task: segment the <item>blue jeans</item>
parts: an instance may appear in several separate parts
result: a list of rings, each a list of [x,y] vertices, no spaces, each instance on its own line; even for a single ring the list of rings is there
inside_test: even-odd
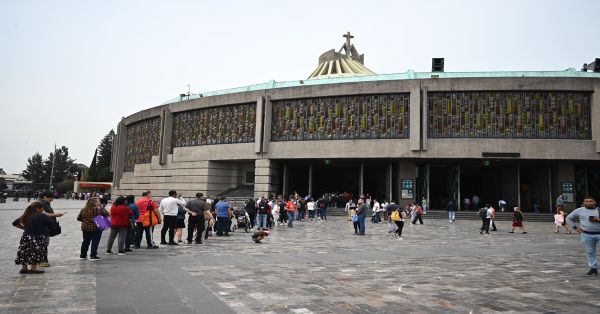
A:
[[[228,234],[230,226],[230,219],[227,217],[217,217],[217,235],[220,236],[224,234]]]
[[[596,254],[596,247],[600,242],[600,234],[589,234],[581,233],[581,243],[583,244],[587,254],[588,264],[590,268],[598,269],[597,259]]]
[[[288,219],[288,227],[293,227],[294,213],[295,212],[289,212],[287,213]]]
[[[358,216],[359,224],[359,233],[360,235],[364,235],[365,233],[365,221],[366,215],[363,214]]]
[[[449,220],[455,221],[455,217],[456,213],[455,211],[450,211],[448,212],[449,218]]]
[[[266,214],[259,214],[258,217],[258,228],[265,229],[266,229],[266,224],[268,215]]]

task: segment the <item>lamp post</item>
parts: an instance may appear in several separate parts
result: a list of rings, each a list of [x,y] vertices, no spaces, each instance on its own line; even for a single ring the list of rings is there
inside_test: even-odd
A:
[[[52,160],[52,164],[50,177],[49,190],[52,190],[53,178],[54,178],[53,174],[54,170],[56,157],[57,153],[56,144],[55,144],[53,156]]]

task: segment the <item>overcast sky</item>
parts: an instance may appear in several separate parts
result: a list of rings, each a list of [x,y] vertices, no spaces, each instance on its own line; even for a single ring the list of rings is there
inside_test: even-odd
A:
[[[71,157],[88,166],[100,139],[118,124],[121,117],[158,105],[185,92],[190,83],[192,94],[266,82],[304,79],[316,68],[319,55],[329,49],[339,49],[344,41],[343,34],[350,30],[355,37],[353,42],[360,53],[364,53],[366,66],[377,73],[398,73],[410,70],[425,72],[430,71],[432,57],[445,57],[445,71],[562,70],[572,67],[576,69],[600,56],[600,18],[600,1],[325,1],[74,1],[48,1],[0,0],[0,167],[11,173],[19,173],[25,168],[27,158],[39,151],[45,159],[55,144],[69,147]]]

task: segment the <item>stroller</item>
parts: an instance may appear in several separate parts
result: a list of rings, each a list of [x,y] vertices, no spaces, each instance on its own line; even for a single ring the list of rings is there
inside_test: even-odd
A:
[[[234,223],[232,223],[232,228],[235,229],[231,231],[234,231],[238,228],[244,228],[245,232],[249,232],[250,228],[250,219],[248,213],[242,208],[234,207],[233,211],[234,215]]]

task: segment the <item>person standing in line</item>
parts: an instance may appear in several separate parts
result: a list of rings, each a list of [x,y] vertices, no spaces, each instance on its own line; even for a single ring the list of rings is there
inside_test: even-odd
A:
[[[359,199],[358,202],[358,206],[359,206],[356,212],[356,214],[358,218],[358,225],[359,231],[358,235],[365,235],[365,224],[366,212],[368,211],[368,207],[365,203],[364,199]]]
[[[112,249],[115,239],[118,235],[118,255],[125,255],[125,241],[127,233],[129,226],[130,217],[133,216],[133,211],[129,207],[125,205],[125,198],[121,196],[115,200],[110,209],[111,227],[107,244],[106,255],[113,255]]]
[[[453,200],[450,200],[447,204],[447,209],[449,217],[449,222],[454,222],[457,220],[455,219],[456,215],[457,207]]]
[[[577,233],[581,235],[581,241],[586,251],[588,263],[590,269],[587,273],[587,275],[598,275],[598,268],[596,252],[596,247],[600,241],[600,210],[597,206],[596,199],[590,196],[585,196],[583,203],[583,207],[578,208],[567,216],[567,222],[571,227],[575,229]],[[577,218],[579,222],[575,222]]]
[[[35,201],[28,206],[21,217],[17,218],[12,224],[16,227],[24,230],[20,240],[19,248],[17,252],[17,256],[14,263],[21,266],[20,274],[36,274],[45,273],[37,268],[47,255],[48,242],[46,238],[49,238],[49,230],[54,224],[51,218],[64,216],[64,213],[44,213],[46,205],[39,201]]]
[[[515,228],[519,228],[522,230],[522,234],[527,234],[523,226],[524,217],[519,207],[514,207],[514,210],[512,224],[512,230],[508,233],[514,233]]]
[[[230,236],[229,232],[230,224],[230,219],[232,212],[231,207],[225,197],[221,197],[219,202],[216,205],[215,209],[217,217],[217,236]],[[260,202],[263,203],[267,202]],[[265,223],[266,225],[266,220]]]
[[[567,234],[571,234],[571,231],[566,227],[565,222],[565,214],[563,208],[559,206],[555,215],[554,216],[555,222],[554,220],[555,225],[555,229],[554,233],[559,233],[559,229],[561,225],[565,230]]]
[[[256,227],[257,212],[256,208],[256,204],[253,199],[252,200],[251,198],[246,201],[244,209],[248,213],[250,221],[250,228],[253,229]]]
[[[145,234],[148,249],[155,249],[159,248],[153,241],[153,237],[154,225],[161,223],[160,216],[158,209],[159,207],[157,203],[151,199],[151,191],[146,191],[142,193],[142,198],[137,200],[135,203],[138,208],[139,212],[139,217],[135,220],[136,226],[136,232],[134,244],[134,248],[139,249],[144,232]],[[146,215],[147,211],[153,211],[155,215],[157,221],[152,221],[152,225],[144,226],[143,217]]]
[[[97,253],[97,249],[101,239],[102,234],[102,230],[99,230],[93,220],[96,216],[101,215],[108,218],[109,213],[103,208],[98,198],[89,198],[85,205],[80,211],[76,219],[81,222],[81,228],[83,235],[83,239],[80,252],[80,260],[87,260],[87,253],[91,243],[90,261],[95,261],[100,259]]]
[[[190,211],[182,205],[178,205],[177,212],[177,216],[175,232],[175,240],[176,238],[178,244],[182,242],[183,234],[183,229],[185,229],[185,216],[186,212],[191,212],[190,216],[194,215],[196,214]],[[180,200],[181,199],[181,195],[179,195]]]
[[[126,253],[131,251],[131,244],[134,243],[135,237],[135,222],[139,217],[139,210],[135,202],[133,194],[126,197],[126,203],[128,207],[132,210],[133,214],[130,218],[130,224],[127,230],[125,249]]]
[[[175,236],[175,230],[179,225],[177,216],[178,214],[178,205],[185,206],[186,202],[182,199],[176,198],[177,194],[176,190],[171,190],[168,194],[169,196],[161,201],[159,206],[159,210],[163,215],[163,220],[164,224],[161,230],[161,244],[178,245],[174,240]],[[169,243],[166,242],[166,238],[167,230],[169,235]]]
[[[207,209],[206,203],[203,198],[203,193],[196,193],[196,198],[188,201],[186,207],[189,211],[187,239],[187,244],[192,244],[194,232],[196,233],[195,244],[202,244],[202,234],[205,230],[205,215],[204,213]]]

